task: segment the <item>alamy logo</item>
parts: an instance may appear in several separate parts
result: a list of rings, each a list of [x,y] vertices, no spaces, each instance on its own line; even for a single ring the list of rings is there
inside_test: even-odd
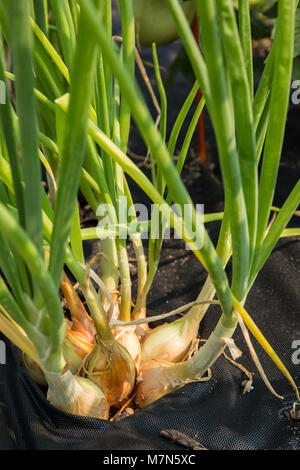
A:
[[[0,340],[0,365],[2,365],[6,364],[6,346],[4,341]]]
[[[6,104],[6,86],[4,81],[2,80],[0,80],[0,104]]]
[[[99,205],[96,214],[99,220],[96,232],[99,239],[112,238],[126,239],[129,234],[133,239],[138,232],[142,239],[171,239],[171,227],[174,226],[174,239],[185,239],[188,243],[185,244],[186,249],[202,249],[204,241],[204,204],[197,204],[194,211],[192,204],[186,204],[182,207],[176,204],[170,206],[167,204],[152,204],[149,212],[147,207],[143,204],[135,204],[132,206],[128,206],[126,197],[120,196],[117,202],[118,225],[112,225],[113,215],[115,208],[109,204],[103,204]],[[131,219],[130,223],[126,222]]]
[[[300,80],[294,80],[292,83],[292,89],[295,90],[292,94],[291,97],[292,103],[295,105],[299,105],[300,103]]]
[[[298,365],[300,364],[300,340],[294,340],[292,344],[292,349],[296,349],[295,350],[292,355],[292,357],[291,359],[293,364]]]

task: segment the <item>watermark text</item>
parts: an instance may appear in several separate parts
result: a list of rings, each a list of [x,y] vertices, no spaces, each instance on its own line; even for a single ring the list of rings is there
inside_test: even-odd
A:
[[[171,228],[174,229],[174,239],[183,239],[186,243],[186,249],[198,250],[203,247],[204,239],[204,204],[197,204],[195,208],[192,204],[186,204],[182,206],[174,203],[171,207],[167,204],[152,204],[150,211],[145,204],[135,204],[128,207],[128,199],[124,196],[120,196],[115,207],[109,204],[103,204],[99,205],[96,213],[99,221],[96,230],[97,235],[99,239],[116,238],[125,240],[129,235],[132,239],[138,236],[143,239],[171,239]]]
[[[293,364],[298,365],[300,364],[300,340],[294,340],[292,344],[292,349],[296,349],[295,350],[292,355],[292,357],[291,359]]]
[[[296,91],[293,91],[291,96],[291,100],[294,105],[299,105],[300,103],[300,80],[294,80],[292,83],[292,89]]]

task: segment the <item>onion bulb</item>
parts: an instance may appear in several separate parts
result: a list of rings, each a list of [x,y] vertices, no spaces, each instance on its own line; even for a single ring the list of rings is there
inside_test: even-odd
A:
[[[88,314],[81,300],[76,291],[72,285],[70,281],[64,273],[64,275],[60,287],[71,314],[72,320],[70,324],[71,329],[75,332],[81,334],[85,339],[91,343],[94,343],[94,338],[96,331],[94,323],[92,319]]]
[[[116,407],[121,406],[129,397],[132,392],[135,382],[135,367],[132,358],[125,348],[115,340],[106,340],[98,339],[93,350],[86,358],[84,362],[85,371],[88,378],[94,382],[104,393],[110,405]]]
[[[71,371],[66,369],[60,373],[46,373],[47,381],[49,385],[48,394],[48,400],[58,409],[64,412],[82,416],[86,416],[95,418],[108,419],[109,413],[109,405],[102,391],[93,383],[88,379],[72,375]]]
[[[132,328],[128,327],[116,327],[112,332],[114,337],[118,342],[120,344],[128,351],[131,357],[136,368],[136,372],[138,373],[140,368],[141,360],[141,347],[139,339],[135,332]]]
[[[199,380],[220,355],[223,351],[226,344],[226,340],[232,336],[235,328],[226,328],[219,322],[215,330],[206,342],[193,357],[184,362],[174,363],[163,361],[151,360],[144,363],[142,365],[136,392],[136,404],[142,408],[152,403],[161,397],[192,381]]]
[[[143,408],[149,405],[163,396],[171,392],[180,386],[182,382],[178,375],[177,371],[174,372],[174,364],[166,361],[158,361],[150,360],[149,362],[143,363],[138,381],[135,402],[138,407]]]
[[[95,343],[95,339],[94,336],[91,342],[83,334],[73,331],[67,324],[66,326],[65,338],[63,346],[63,354],[66,361],[69,365],[70,369],[72,373],[77,374],[81,368],[83,363],[84,358],[92,351]]]
[[[197,337],[199,326],[199,319],[195,316],[186,316],[170,323],[166,323],[155,328],[147,335],[142,344],[142,360],[144,363],[151,360],[159,360],[171,362],[179,362],[184,358],[190,349],[193,341]]]

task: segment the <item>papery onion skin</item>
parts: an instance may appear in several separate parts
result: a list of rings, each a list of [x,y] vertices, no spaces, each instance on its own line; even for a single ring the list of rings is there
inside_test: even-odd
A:
[[[140,380],[137,386],[136,393],[135,402],[138,407],[143,408],[149,405],[163,396],[175,390],[186,382],[179,378],[174,369],[174,363],[170,363],[165,361],[156,361],[152,360],[144,364],[141,369]]]
[[[142,364],[140,375],[138,379],[139,382],[136,389],[136,396],[135,401],[138,406],[142,408],[152,403],[164,395],[168,394],[187,383],[196,379],[200,379],[222,353],[227,343],[227,339],[231,338],[236,326],[227,329],[220,320],[216,328],[205,343],[194,356],[184,362],[176,363],[152,360]]]
[[[155,328],[147,335],[142,344],[142,361],[145,362],[152,360],[162,360],[176,363],[183,359],[191,348],[192,342],[197,336],[199,327],[199,323],[198,319],[194,317],[190,317],[189,319],[183,318],[170,323],[166,323]]]
[[[111,406],[115,407],[119,407],[128,399],[132,392],[135,384],[135,379],[136,375],[135,366],[129,353],[123,346],[116,341],[98,339],[93,351],[87,357],[85,361],[85,368],[87,377],[97,385],[102,390]]]
[[[69,308],[71,314],[72,320],[70,323],[70,327],[74,332],[82,335],[89,342],[93,343],[96,332],[95,326],[92,319],[88,314],[79,296],[69,280],[65,274],[64,275],[60,287]]]
[[[93,342],[89,342],[82,334],[75,332],[66,325],[65,341],[64,339],[63,350],[64,358],[69,365],[70,369],[73,374],[77,374],[82,367],[84,358],[92,351],[95,343],[95,339],[93,337]]]
[[[76,377],[77,382],[82,386],[84,390],[83,395],[84,400],[80,401],[80,405],[78,405],[78,409],[79,413],[75,411],[75,414],[79,414],[82,416],[86,416],[108,420],[109,414],[110,406],[101,390],[94,383],[87,379],[82,377]],[[91,400],[87,399],[87,394],[93,398]]]
[[[136,369],[138,375],[141,363],[141,345],[138,337],[135,331],[126,331],[126,328],[122,327],[117,327],[112,332],[115,338],[118,342],[120,344],[128,351],[132,359]]]

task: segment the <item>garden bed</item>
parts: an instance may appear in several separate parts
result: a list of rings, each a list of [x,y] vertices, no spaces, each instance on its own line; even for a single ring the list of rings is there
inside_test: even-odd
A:
[[[18,359],[13,347],[8,347],[7,364],[0,367],[0,423],[1,449],[89,449],[122,450],[184,449],[178,444],[173,443],[160,436],[161,429],[176,429],[195,439],[209,449],[300,449],[300,423],[289,418],[286,412],[291,409],[293,394],[284,378],[254,340],[253,341],[267,375],[277,392],[284,395],[284,400],[280,401],[267,390],[252,362],[239,329],[235,336],[236,345],[244,352],[239,363],[255,374],[253,378],[254,391],[243,394],[241,383],[247,378],[243,372],[222,356],[212,368],[212,378],[207,382],[189,384],[143,410],[136,410],[135,414],[115,423],[64,414],[52,407],[42,392],[16,363]],[[289,369],[297,384],[300,379],[299,365],[292,363],[292,340],[300,340],[300,331],[298,321],[300,297],[299,292],[300,240],[296,236],[280,241],[257,280],[247,299],[247,309]],[[191,251],[186,250],[183,241],[171,239],[165,241],[160,266],[148,299],[148,315],[164,313],[194,300],[198,293],[199,285],[205,281],[205,272]],[[206,115],[206,133],[211,165],[209,169],[202,165],[197,154],[197,140],[195,136],[183,174],[183,178],[195,203],[204,203],[206,212],[220,212],[223,208],[223,190],[219,175],[216,150],[213,134]],[[299,161],[297,153],[297,124],[300,118],[300,110],[293,106],[290,111],[287,124],[285,143],[275,201],[279,206],[288,194],[299,176]],[[169,114],[171,123],[178,112],[191,83],[179,74],[169,91]],[[205,339],[216,323],[219,314],[217,306],[211,306],[200,326],[200,337]],[[160,49],[160,60],[163,66],[180,45],[176,43]],[[136,154],[143,154],[144,150],[133,130],[130,147]],[[220,223],[216,222],[208,225],[209,235],[216,241]],[[90,257],[99,249],[99,242],[86,242],[86,250]],[[150,204],[146,197],[132,185],[136,201]],[[134,274],[136,265],[132,264],[133,282],[136,289]],[[294,218],[289,226],[297,225],[298,220]]]
[[[85,276],[80,268],[79,257],[83,258],[86,265],[103,247],[99,240],[84,241],[84,257],[80,250],[81,234],[79,218],[75,221],[77,232],[72,234],[71,246],[76,252],[75,258],[70,263],[70,257],[63,258],[59,241],[62,246],[67,244],[69,235],[62,226],[52,232],[52,219],[46,229],[41,225],[41,237],[36,242],[44,256],[44,243],[50,247],[50,269],[42,256],[37,252],[34,260],[31,256],[32,267],[28,261],[30,257],[25,260],[34,284],[26,286],[36,304],[20,292],[9,270],[1,278],[6,276],[11,281],[3,280],[1,286],[1,315],[7,315],[6,322],[11,320],[9,314],[12,307],[12,319],[20,318],[25,331],[32,340],[31,354],[34,355],[37,347],[39,363],[49,384],[50,395],[46,398],[47,390],[35,384],[20,365],[20,352],[5,338],[1,336],[1,345],[5,344],[6,352],[5,364],[0,364],[0,449],[71,449],[124,450],[182,450],[183,446],[179,442],[175,443],[163,437],[162,430],[175,430],[198,442],[207,449],[233,450],[240,449],[248,450],[261,449],[300,449],[299,409],[292,413],[292,406],[295,401],[295,394],[287,381],[271,359],[276,360],[275,353],[269,350],[265,339],[258,335],[264,348],[268,349],[270,357],[266,355],[263,349],[253,337],[253,343],[265,372],[275,391],[283,396],[282,401],[271,394],[251,359],[246,342],[239,325],[234,336],[235,345],[244,353],[236,362],[232,360],[228,349],[215,361],[208,362],[211,366],[212,377],[205,382],[198,379],[209,370],[209,365],[204,362],[205,367],[200,374],[201,362],[197,373],[191,369],[195,375],[179,376],[187,377],[185,385],[159,399],[154,395],[149,398],[155,402],[143,408],[143,394],[142,402],[134,401],[140,382],[145,382],[145,374],[150,361],[145,359],[142,365],[146,369],[141,369],[135,364],[124,347],[124,353],[112,335],[111,308],[114,304],[111,299],[109,308],[105,306],[105,302],[113,293],[120,302],[121,310],[127,295],[123,296],[124,279],[128,280],[127,274],[121,271],[124,261],[122,249],[118,243],[118,265],[120,272],[116,286],[106,297],[97,295],[89,276]],[[234,219],[230,228],[234,247],[233,285],[230,290],[222,265],[224,261],[215,256],[213,245],[207,244],[199,250],[194,248],[195,254],[187,249],[183,241],[172,238],[164,241],[159,268],[147,299],[147,316],[166,313],[195,300],[205,281],[207,275],[203,265],[207,267],[215,284],[223,312],[218,334],[211,334],[220,319],[220,306],[212,305],[200,324],[199,333],[200,342],[213,338],[208,344],[212,349],[212,356],[218,357],[218,349],[230,343],[229,339],[233,324],[236,324],[239,311],[249,330],[253,331],[248,315],[243,308],[243,296],[247,294],[246,283],[251,284],[251,278],[263,256],[255,258],[261,247],[258,242],[257,253],[250,244],[251,228],[255,227],[256,220],[251,219],[251,209],[247,214],[245,200],[247,203],[247,185],[241,180],[240,169],[245,170],[245,162],[238,152],[232,153],[225,139],[219,141],[219,156],[212,126],[205,109],[205,126],[207,153],[206,162],[201,162],[198,152],[196,134],[194,135],[181,176],[194,204],[204,204],[205,213],[223,212],[224,208],[224,193],[221,176],[232,194],[237,192],[241,195],[240,206],[233,197],[227,206],[237,213],[238,208],[243,212],[240,225]],[[299,237],[281,238],[268,260],[259,274],[247,298],[245,306],[252,319],[272,346],[291,374],[296,384],[299,384],[300,375],[297,346],[300,340],[299,319],[299,278],[300,244]],[[120,394],[114,400],[110,395],[112,384],[109,380],[104,392],[98,383],[97,397],[102,394],[101,403],[107,403],[107,419],[98,419],[85,416],[87,408],[76,408],[78,398],[72,401],[69,395],[66,405],[62,402],[60,392],[65,388],[64,376],[69,373],[70,384],[84,384],[83,376],[95,381],[94,362],[89,370],[86,359],[90,360],[100,344],[100,352],[106,360],[109,366],[104,371],[100,368],[99,376],[113,370],[113,359],[106,352],[112,353],[117,348],[131,374],[125,375],[121,366],[115,361],[119,367],[118,372],[124,375],[124,382],[118,384],[118,376],[111,374],[116,380],[116,384],[120,385]],[[94,321],[93,329],[84,331],[92,335],[91,351],[80,358],[80,366],[71,375],[72,360],[68,361],[65,350],[60,349],[67,333],[67,324],[57,292],[60,285],[64,300],[64,313],[68,312],[69,318],[74,320],[72,309],[60,283],[61,275],[59,263],[63,266],[64,261],[68,264],[75,277],[80,287],[78,291],[83,301],[87,301],[88,310]],[[143,112],[135,106],[133,85],[128,88],[122,74],[127,68],[121,69],[114,63],[113,50],[107,42],[108,59],[120,86],[122,98],[127,97],[137,122],[151,144],[152,152],[158,163],[158,169],[152,180],[160,191],[165,179],[168,183],[172,199],[176,200],[175,181],[181,191],[180,202],[182,206],[188,198],[177,174],[167,161],[170,156],[161,141],[161,146],[157,146],[160,138],[150,119],[143,121]],[[121,144],[119,149],[111,143],[107,148],[100,129],[95,133],[98,138],[97,145],[102,148],[103,153],[96,155],[96,160],[88,159],[93,157],[93,153],[86,153],[84,164],[92,165],[86,175],[93,184],[94,197],[90,199],[99,203],[104,193],[109,194],[109,181],[113,186],[112,194],[122,194],[124,190],[123,170],[128,174],[133,167],[132,163],[120,152]],[[298,126],[300,110],[298,106],[291,106],[289,111],[279,175],[273,204],[281,207],[295,185],[299,180],[300,170],[298,154]],[[179,71],[167,92],[168,96],[168,114],[166,138],[167,143],[173,125],[184,102],[193,84]],[[1,202],[2,217],[8,221],[8,228],[3,224],[3,232],[17,253],[16,260],[21,255],[20,240],[23,240],[24,247],[33,250],[29,236],[36,236],[31,225],[27,237]],[[80,167],[75,168],[72,151],[65,145],[61,147],[60,135],[55,135],[53,139],[57,137],[57,155],[62,154],[63,165],[59,170],[59,191],[70,199],[68,208],[72,208],[71,194],[61,182],[63,177],[68,182],[68,165],[73,166],[73,174],[77,176],[79,185]],[[151,178],[151,169],[144,157],[147,150],[136,127],[132,122],[128,148],[132,161],[139,165],[145,174]],[[71,115],[65,119],[65,112],[66,99],[59,99],[61,108],[56,108],[55,117],[59,125],[56,129],[56,134],[67,128],[70,134],[70,147],[80,160],[84,152],[80,153],[81,142],[77,141],[76,133],[72,128]],[[82,93],[78,77],[74,72],[75,89],[80,93],[76,94],[71,88],[71,103],[74,107],[78,128],[83,137],[86,129],[81,118],[81,109],[85,109],[85,119],[88,120],[89,105]],[[227,98],[227,112],[232,115],[232,129],[242,133],[246,139],[241,146],[246,149],[245,141],[251,142],[251,136],[254,131],[252,119],[252,105],[248,103],[249,122],[244,121],[248,131],[244,132],[238,121],[236,130],[234,119],[238,116],[242,117],[239,109],[232,110]],[[149,207],[151,203],[146,194],[150,186],[143,179],[143,175],[138,174],[137,180],[141,185],[142,189],[128,177],[128,182],[134,203],[142,203]],[[178,41],[170,45],[158,48],[159,65],[168,70],[182,44]],[[133,292],[132,302],[136,301],[138,287],[137,268],[134,250],[128,241],[127,249]],[[81,209],[80,214],[85,219],[91,217],[90,222],[82,222],[81,227],[95,226],[98,218],[86,206],[86,202],[80,194]],[[153,68],[149,64],[153,61],[150,49],[141,52],[151,81],[158,96]],[[30,304],[29,320],[35,326],[36,315],[44,321],[41,326],[41,331],[45,332],[42,347],[37,339],[36,331],[28,326],[27,318]],[[71,210],[68,212],[64,206],[64,196],[54,202],[55,215],[60,214],[71,225]],[[255,173],[251,183],[253,191],[249,196],[262,195],[255,192],[256,162],[260,155],[252,142],[251,167]],[[175,156],[179,153],[190,120],[196,108],[196,103],[190,110],[174,152]],[[220,222],[211,222],[206,224],[207,231],[214,245],[216,245],[220,229]],[[154,106],[138,70],[136,73],[154,118],[156,118]],[[284,13],[292,11],[292,1],[286,8],[281,6],[279,35],[283,37],[286,26],[283,20]],[[273,149],[270,146],[266,159],[270,168],[277,155],[280,145],[280,138]],[[83,28],[89,29],[93,19],[92,11],[87,11],[80,19]],[[11,282],[12,292],[20,302],[21,314],[9,300],[11,295],[7,286]],[[112,158],[116,159],[111,181],[110,172],[101,174],[103,162],[112,166]],[[244,98],[250,97],[248,80],[240,75],[241,82],[246,86],[242,90]],[[240,261],[235,255],[239,252],[249,264],[247,274]],[[279,84],[287,96],[289,84],[283,76]],[[16,64],[21,64],[20,44],[16,40]],[[296,214],[289,223],[288,227],[299,227],[299,218]],[[114,9],[114,34],[120,34],[118,20]],[[155,358],[155,367],[160,364],[167,369],[171,364],[163,363],[159,355]],[[35,280],[38,285],[38,291],[46,304],[46,308],[42,307],[41,299],[35,295]],[[296,191],[293,201],[285,211],[292,214],[295,209]],[[230,284],[232,264],[230,260],[226,268],[226,273]],[[85,34],[79,35],[78,45],[84,50]],[[122,405],[126,400],[131,411],[127,410],[127,415],[122,415]],[[120,316],[122,320],[135,318],[129,302],[129,316]],[[87,59],[87,64],[93,64],[92,55],[81,54],[81,58]],[[215,129],[220,125],[227,131],[225,121],[219,123],[215,113]],[[120,108],[116,105],[113,112],[116,120],[120,109],[126,112],[126,107]],[[36,207],[36,220],[42,222],[40,207]],[[114,90],[113,99],[118,103],[119,94],[117,85]],[[120,138],[114,120],[114,137],[116,142]],[[101,257],[93,267],[100,274]],[[239,42],[239,38],[227,38],[235,47]],[[92,408],[90,416],[99,416],[100,410]],[[255,261],[253,271],[251,271],[250,254],[254,255]],[[24,151],[24,159],[26,163],[33,153]],[[244,274],[244,286],[237,277],[237,272]],[[29,202],[35,204],[34,198],[30,196],[25,184],[25,193],[30,198]],[[40,180],[36,178],[35,190],[38,196]],[[76,414],[68,414],[58,409],[75,410]],[[34,103],[34,91],[29,85],[29,93]],[[127,393],[123,389],[130,380],[132,383]],[[235,174],[236,178],[231,179],[230,169],[237,170]],[[40,260],[41,280],[37,278],[39,260]],[[97,42],[105,41],[98,30]],[[273,136],[276,137],[273,126],[276,119],[271,120],[270,126],[273,131]],[[16,99],[26,105],[23,94]],[[19,15],[18,19],[25,26],[24,15]],[[146,239],[144,245],[146,256],[149,252]],[[101,116],[97,115],[98,125],[103,125]],[[229,83],[234,86],[235,76],[231,76]],[[280,119],[280,109],[272,106]],[[53,217],[52,208],[48,207],[49,218]],[[211,101],[212,107],[217,109],[217,101]],[[284,48],[278,46],[277,50],[284,55]],[[209,72],[213,71],[214,64],[208,64]],[[44,292],[48,287],[50,294],[48,299]],[[188,362],[182,356],[180,366]],[[96,44],[96,35],[92,38],[93,48]],[[31,76],[32,70],[28,67],[27,78]],[[52,255],[58,262],[51,265]],[[238,301],[235,297],[235,288],[239,292]],[[75,64],[80,69],[79,55]],[[129,11],[123,10],[125,21]],[[89,131],[93,131],[93,125],[89,121]],[[226,167],[229,158],[233,166]],[[292,37],[286,39],[291,47]],[[15,73],[22,75],[22,67]],[[101,168],[101,172],[97,171],[97,161]],[[87,316],[81,326],[86,327]],[[20,121],[26,124],[26,120],[21,116]],[[93,181],[95,169],[97,183]],[[6,193],[2,191],[1,197],[5,199]],[[223,162],[222,172],[218,161]],[[129,165],[123,169],[124,160]],[[168,179],[168,175],[173,175],[173,181]],[[224,24],[231,19],[224,17]],[[239,136],[238,151],[242,153],[240,146]],[[100,279],[99,290],[100,295],[102,288]],[[54,325],[56,320],[58,326],[56,332]],[[155,327],[159,323],[152,323],[150,327]],[[234,13],[230,5],[232,16],[234,22]],[[53,354],[53,363],[51,360],[50,349]],[[87,79],[92,84],[91,74]],[[47,141],[53,148],[56,144]],[[85,190],[90,190],[89,186],[83,186]],[[18,9],[20,4],[15,1],[15,5]],[[74,18],[77,18],[75,9],[73,11]],[[110,132],[109,121],[106,131]],[[259,198],[261,208],[264,202]],[[246,239],[248,246],[242,246]],[[22,131],[26,138],[25,126]],[[3,256],[8,254],[3,248]],[[172,321],[175,317],[171,317],[166,321]],[[59,384],[57,391],[53,385]],[[285,374],[284,366],[279,365]],[[223,54],[221,46],[218,53]],[[266,185],[268,191],[273,188]],[[251,200],[255,206],[255,197]],[[6,202],[10,210],[12,205]],[[298,389],[294,383],[294,392]],[[127,2],[122,2],[124,9]],[[129,31],[127,23],[124,28]],[[161,167],[165,172],[160,174]],[[87,69],[88,75],[92,67]],[[51,395],[55,390],[59,393]],[[115,300],[115,306],[120,307]],[[50,347],[46,348],[48,340]],[[57,351],[54,344],[58,344]],[[47,354],[43,354],[43,347]],[[81,375],[79,380],[76,374]],[[248,384],[248,393],[245,385]],[[213,81],[210,76],[212,88]],[[173,386],[172,380],[168,381]],[[261,226],[264,232],[263,222]]]

